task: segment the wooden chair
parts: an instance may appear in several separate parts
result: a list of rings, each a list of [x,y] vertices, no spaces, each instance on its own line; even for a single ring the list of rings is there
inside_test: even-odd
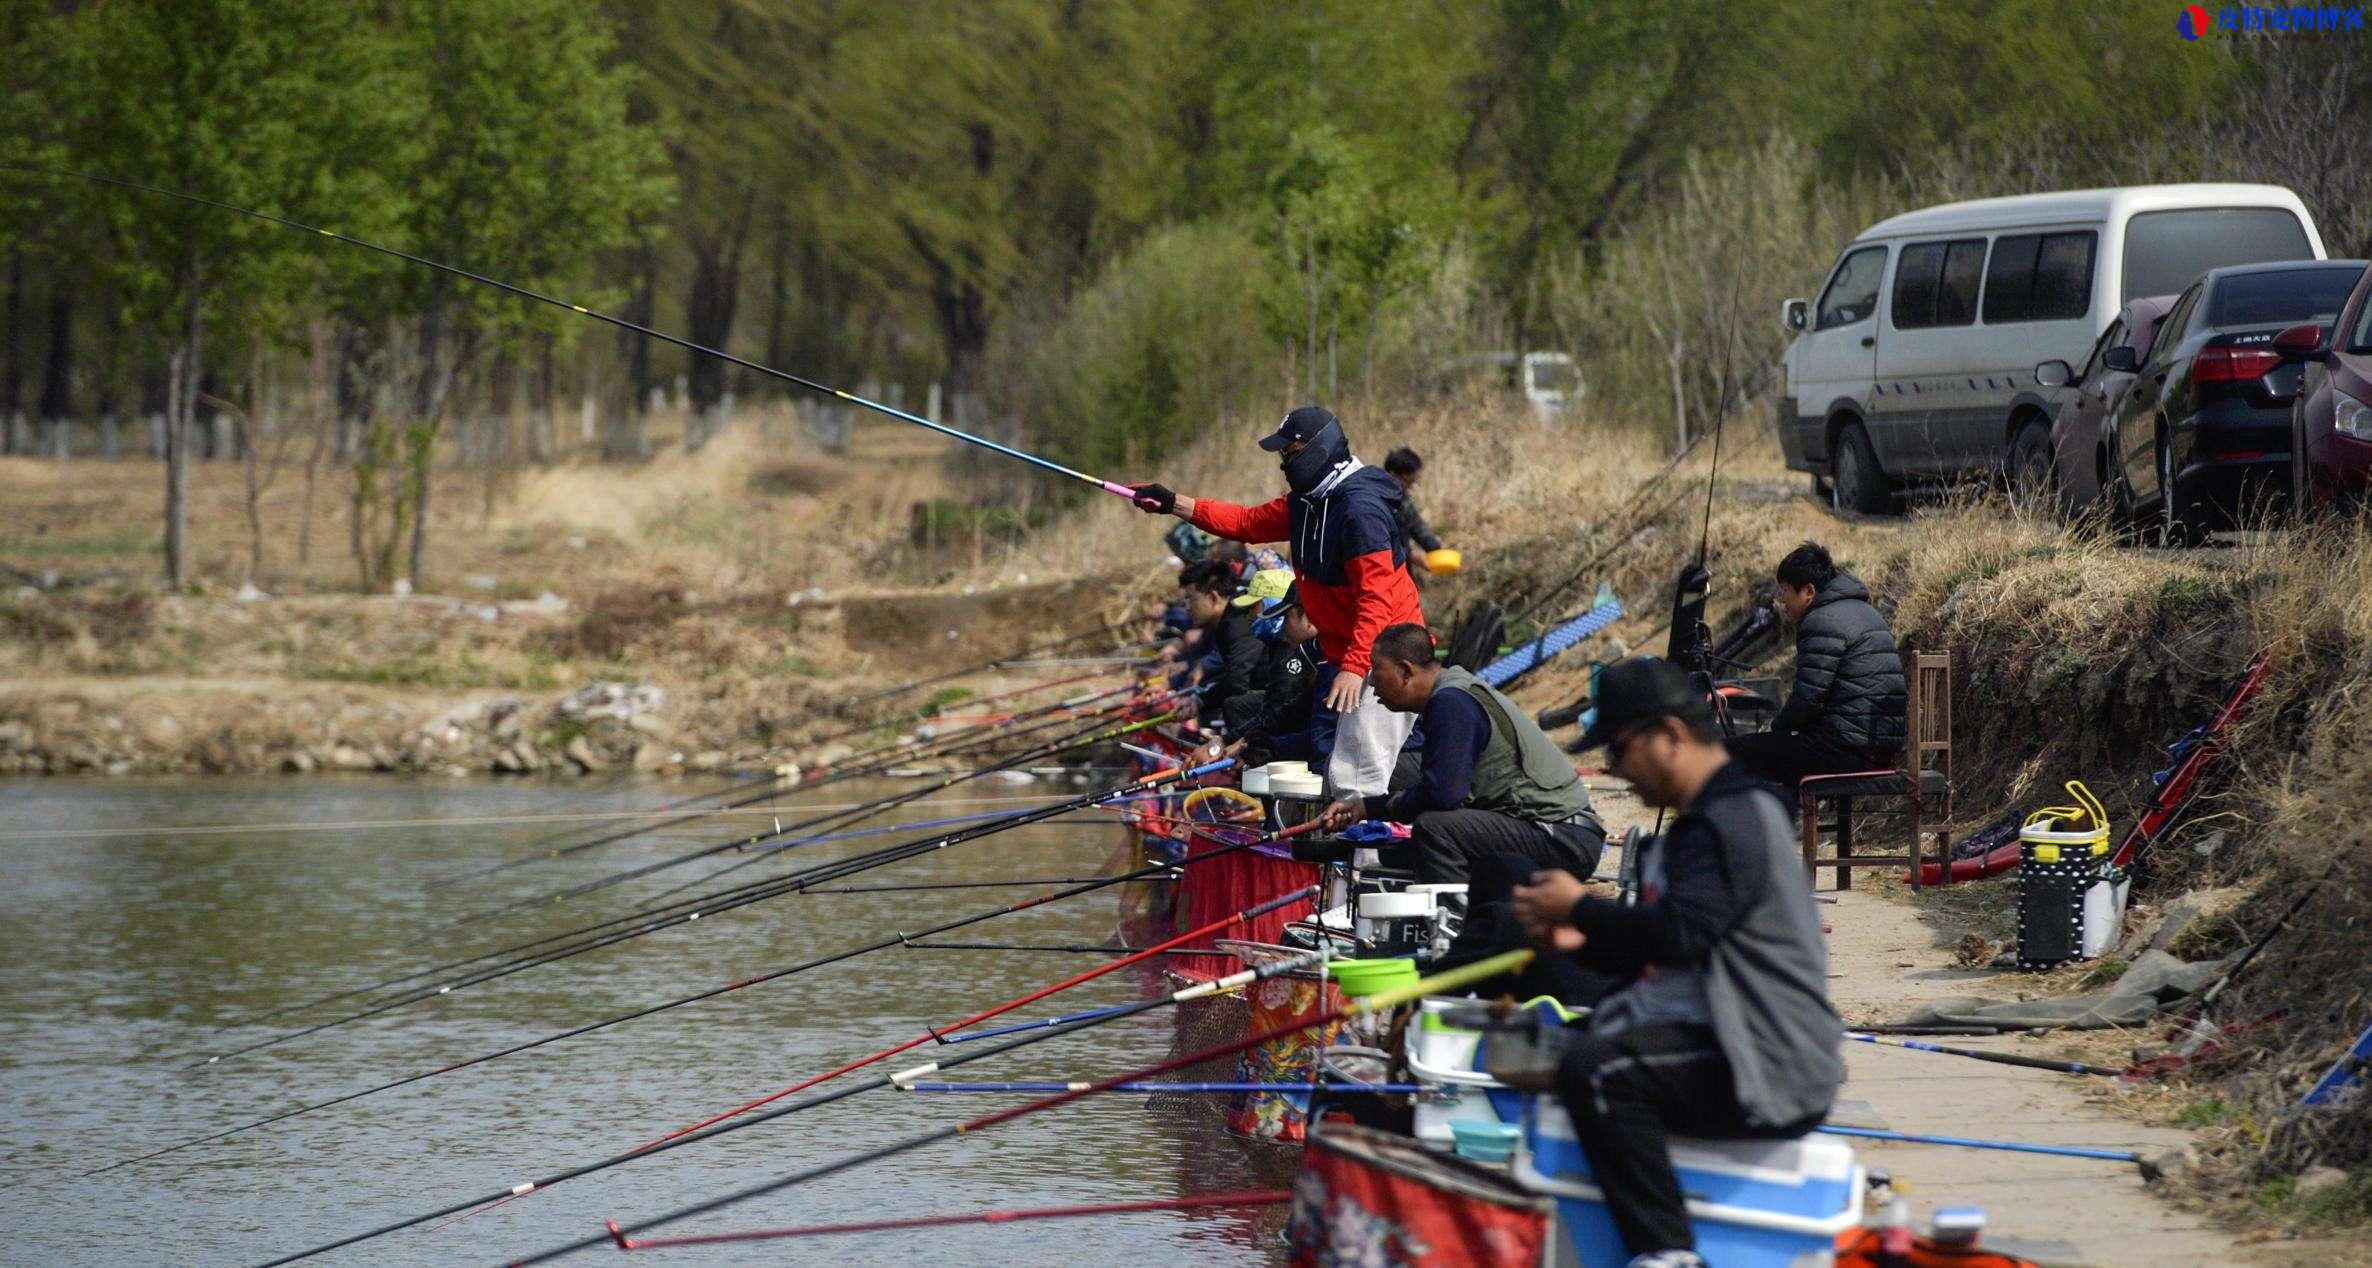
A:
[[[1803,780],[1797,788],[1803,859],[1809,881],[1816,885],[1820,867],[1835,869],[1837,890],[1850,890],[1853,868],[1907,866],[1914,889],[1920,885],[1924,830],[1931,814],[1936,821],[1936,858],[1950,859],[1948,832],[1940,824],[1949,816],[1952,786],[1951,656],[1947,653],[1918,653],[1908,656],[1906,731],[1908,738],[1898,768],[1815,776]],[[1854,839],[1855,801],[1870,798],[1897,798],[1905,804],[1900,812],[1908,821],[1908,850],[1901,854],[1857,854]],[[1823,827],[1834,827],[1834,855],[1823,858],[1819,852]],[[1835,804],[1833,824],[1822,823],[1823,803]]]

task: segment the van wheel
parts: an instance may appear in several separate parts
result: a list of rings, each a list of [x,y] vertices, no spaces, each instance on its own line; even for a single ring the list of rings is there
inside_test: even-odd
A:
[[[2009,479],[2011,495],[2017,504],[2040,511],[2051,508],[2055,499],[2056,485],[2053,457],[2048,428],[2039,421],[2032,421],[2021,428],[2012,441],[2005,464]]]
[[[1812,499],[1822,505],[1833,505],[1834,493],[1832,482],[1828,478],[1813,472],[1810,476],[1810,487]]]
[[[1832,505],[1836,510],[1867,514],[1884,513],[1892,508],[1892,488],[1877,462],[1872,446],[1862,425],[1856,422],[1847,424],[1840,434],[1832,462],[1835,474]]]

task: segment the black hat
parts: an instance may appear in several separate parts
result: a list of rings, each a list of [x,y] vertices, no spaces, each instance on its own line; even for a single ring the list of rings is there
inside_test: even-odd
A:
[[[1617,662],[1600,673],[1595,690],[1596,717],[1580,739],[1575,751],[1603,746],[1618,733],[1671,716],[1693,722],[1710,721],[1710,704],[1682,670],[1667,660],[1651,657],[1636,657]]]
[[[1309,441],[1330,425],[1339,426],[1338,421],[1331,412],[1320,406],[1310,405],[1297,408],[1284,417],[1277,430],[1259,441],[1261,449],[1278,453],[1294,443]]]

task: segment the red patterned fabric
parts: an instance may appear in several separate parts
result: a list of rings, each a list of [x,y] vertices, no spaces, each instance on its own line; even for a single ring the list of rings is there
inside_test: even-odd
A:
[[[1428,1153],[1412,1139],[1331,1121],[1313,1131],[1294,1190],[1295,1196],[1287,1236],[1294,1268],[1500,1265],[1515,1268],[1546,1263],[1552,1225],[1550,1200],[1523,1191],[1502,1175],[1456,1158]]]
[[[1252,850],[1241,850],[1227,856],[1188,865],[1179,888],[1177,927],[1179,931],[1199,928],[1292,891],[1319,883],[1321,869],[1317,865],[1269,857]],[[1286,924],[1311,918],[1314,903],[1306,900],[1276,909],[1188,946],[1208,950],[1218,937],[1269,943],[1280,942]],[[1189,857],[1217,848],[1214,843],[1197,837],[1190,842]]]

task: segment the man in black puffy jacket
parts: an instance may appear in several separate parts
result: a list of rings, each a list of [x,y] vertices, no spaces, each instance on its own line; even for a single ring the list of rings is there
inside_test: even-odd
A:
[[[1796,631],[1796,671],[1792,690],[1767,732],[1729,739],[1730,755],[1752,773],[1790,789],[1808,775],[1880,770],[1892,767],[1906,742],[1906,679],[1896,642],[1884,619],[1869,602],[1869,592],[1860,580],[1837,569],[1827,549],[1807,541],[1790,552],[1776,568],[1778,609]]]

